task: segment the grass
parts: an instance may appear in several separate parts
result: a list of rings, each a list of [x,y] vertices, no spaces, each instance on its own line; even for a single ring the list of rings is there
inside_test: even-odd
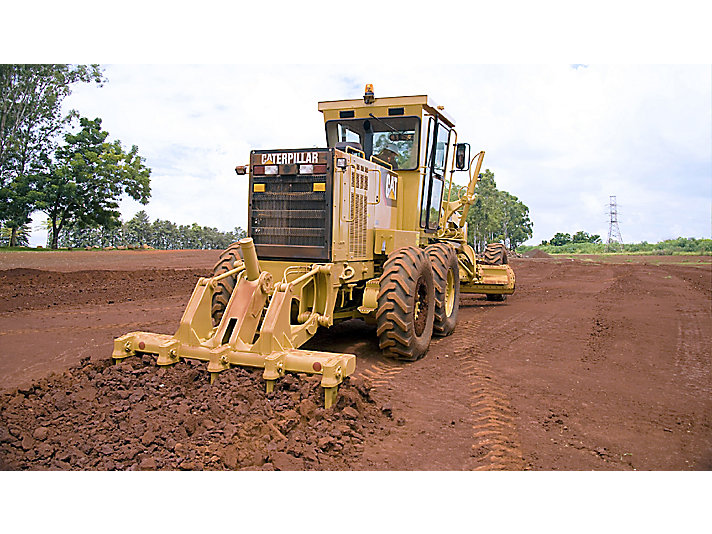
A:
[[[712,239],[679,238],[656,243],[643,243],[623,244],[623,252],[607,252],[605,243],[570,243],[558,246],[550,245],[528,246],[522,246],[518,248],[518,252],[525,252],[535,249],[554,255],[589,255],[618,257],[625,256],[712,256]]]
[[[37,248],[33,247],[0,247],[0,253],[5,252],[49,252],[86,251],[86,248],[61,248],[55,249],[40,247]],[[136,247],[131,249],[116,249],[118,248],[111,249],[112,251],[123,250],[135,251],[140,250],[156,250],[154,249],[144,249],[140,247]],[[104,251],[104,248],[91,248],[90,251]]]
[[[36,248],[38,247],[0,247],[0,252],[15,252],[38,251],[54,251],[51,249],[42,247]],[[59,250],[68,250],[66,249],[56,249]]]

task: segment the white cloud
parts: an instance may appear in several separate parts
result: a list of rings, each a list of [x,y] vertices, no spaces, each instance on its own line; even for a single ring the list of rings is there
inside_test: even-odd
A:
[[[247,179],[234,175],[234,165],[246,163],[250,149],[324,146],[323,120],[317,109],[317,101],[360,97],[364,83],[374,83],[377,95],[429,94],[457,120],[459,139],[487,151],[485,167],[494,170],[498,186],[519,197],[530,209],[536,243],[558,231],[571,232],[582,230],[607,236],[606,208],[609,195],[617,195],[621,214],[621,231],[626,241],[656,240],[680,236],[710,237],[711,156],[710,66],[608,66],[589,64],[585,69],[563,65],[431,65],[427,66],[227,65],[108,65],[105,71],[110,81],[102,88],[78,87],[66,103],[88,117],[102,116],[104,128],[126,145],[136,144],[152,169],[152,202],[145,208],[151,218],[169,219],[181,224],[197,223],[227,230],[237,226],[246,227]],[[131,200],[121,203],[124,219],[143,208]]]

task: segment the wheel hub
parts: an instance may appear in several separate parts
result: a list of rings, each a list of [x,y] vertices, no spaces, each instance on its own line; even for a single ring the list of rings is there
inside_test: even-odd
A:
[[[414,328],[416,336],[421,336],[426,327],[429,304],[427,297],[427,286],[421,278],[418,282],[415,296],[414,311]]]

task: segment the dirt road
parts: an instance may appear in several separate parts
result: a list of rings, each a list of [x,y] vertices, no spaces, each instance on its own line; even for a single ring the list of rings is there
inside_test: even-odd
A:
[[[297,465],[374,470],[467,470],[471,469],[542,470],[712,470],[712,267],[709,257],[621,257],[614,260],[591,257],[574,260],[563,258],[513,260],[518,291],[504,303],[492,303],[471,295],[461,299],[458,327],[451,337],[434,339],[426,359],[408,365],[382,358],[373,328],[354,320],[318,334],[308,345],[357,354],[357,376],[373,386],[371,394],[388,419],[382,425],[370,410],[370,432],[343,464],[309,463]],[[0,388],[11,401],[14,387],[25,388],[53,371],[60,372],[88,357],[99,364],[111,355],[113,338],[132,330],[174,332],[197,277],[208,273],[219,251],[138,251],[62,253],[8,253],[0,255]],[[19,426],[0,451],[22,452]],[[19,468],[32,468],[32,463],[18,463]],[[17,401],[13,417],[23,405]]]

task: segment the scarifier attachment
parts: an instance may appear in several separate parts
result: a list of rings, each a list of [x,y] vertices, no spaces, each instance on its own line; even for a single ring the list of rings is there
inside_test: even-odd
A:
[[[332,264],[313,265],[311,269],[292,281],[283,281],[275,285],[269,272],[261,272],[252,240],[248,237],[240,242],[244,260],[244,264],[217,277],[199,279],[174,336],[144,332],[132,332],[115,339],[112,357],[117,362],[137,354],[157,354],[157,364],[163,366],[174,364],[184,358],[206,361],[213,382],[217,374],[234,366],[263,368],[267,393],[273,391],[275,382],[287,372],[321,374],[325,397],[325,407],[329,408],[336,402],[338,385],[355,370],[356,355],[304,350],[297,349],[315,333],[319,325],[328,326],[330,318],[314,309],[300,316],[298,325],[290,323],[290,309],[293,295],[306,283],[318,285],[332,282]],[[212,327],[211,304],[216,281],[228,276],[237,276],[237,281],[220,323]]]

